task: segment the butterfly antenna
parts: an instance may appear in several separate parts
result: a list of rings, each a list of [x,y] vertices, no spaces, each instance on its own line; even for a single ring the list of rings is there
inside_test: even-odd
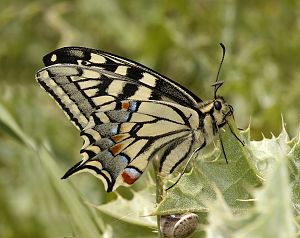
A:
[[[220,43],[220,45],[222,49],[222,55],[221,62],[220,62],[217,74],[215,83],[214,83],[211,85],[215,87],[214,93],[214,97],[216,100],[216,95],[218,90],[222,85],[225,82],[223,81],[218,81],[220,72],[222,67],[222,65],[224,61],[226,50],[226,49],[223,43]]]
[[[222,139],[220,134],[219,133],[219,138],[222,150],[222,152],[223,152],[226,163],[228,164],[228,162],[224,147]]]
[[[218,133],[221,146],[223,154],[224,154],[224,159],[225,157],[226,164],[228,164],[228,162],[224,147],[223,143],[219,129],[217,125],[215,125],[216,130],[217,128]]]

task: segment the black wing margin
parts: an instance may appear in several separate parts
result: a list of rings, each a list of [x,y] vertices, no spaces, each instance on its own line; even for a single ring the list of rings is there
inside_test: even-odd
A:
[[[188,107],[196,107],[194,106],[203,101],[190,91],[177,83],[141,64],[116,55],[95,49],[80,47],[65,47],[56,50],[44,56],[43,61],[46,67],[57,64],[73,64],[81,66],[93,67],[97,68],[101,71],[104,71],[113,75],[111,76],[117,78],[122,77],[128,80],[136,81],[153,90],[153,94],[148,100],[155,100],[175,102]],[[122,98],[126,100],[126,97]]]

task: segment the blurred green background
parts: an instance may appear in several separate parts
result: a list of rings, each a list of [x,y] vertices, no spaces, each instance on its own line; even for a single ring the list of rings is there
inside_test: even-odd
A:
[[[184,85],[204,100],[211,98],[213,93],[211,86],[215,79],[222,51],[217,43],[223,42],[228,48],[220,79],[226,82],[219,92],[235,109],[235,118],[238,126],[245,129],[251,121],[251,134],[254,139],[260,139],[262,133],[268,137],[272,133],[277,134],[281,129],[281,115],[283,117],[290,135],[295,136],[298,132],[299,117],[300,73],[299,67],[300,57],[300,2],[295,0],[279,1],[263,1],[259,0],[245,1],[230,0],[218,1],[201,0],[159,1],[139,0],[114,1],[96,0],[72,1],[0,0],[0,110],[1,114],[0,141],[0,237],[88,237],[88,231],[94,237],[103,233],[103,226],[98,213],[84,205],[83,200],[99,204],[112,199],[113,195],[104,193],[102,185],[90,176],[80,176],[73,179],[74,183],[62,182],[58,179],[68,167],[78,161],[81,142],[78,133],[49,96],[39,88],[34,78],[35,72],[42,67],[42,56],[58,47],[76,45],[96,48],[129,58],[144,64]],[[38,155],[41,144],[50,153],[43,156]],[[19,126],[15,132],[9,128],[11,123]],[[43,161],[49,154],[54,160]],[[72,204],[67,198],[71,193],[73,197]],[[84,228],[80,225],[83,219],[87,222]],[[73,234],[80,230],[84,236]],[[75,211],[73,205],[82,210]]]

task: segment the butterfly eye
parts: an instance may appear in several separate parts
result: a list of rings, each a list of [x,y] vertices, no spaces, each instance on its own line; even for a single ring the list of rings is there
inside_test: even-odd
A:
[[[214,108],[217,110],[221,110],[222,106],[221,102],[219,101],[215,101],[214,104]]]

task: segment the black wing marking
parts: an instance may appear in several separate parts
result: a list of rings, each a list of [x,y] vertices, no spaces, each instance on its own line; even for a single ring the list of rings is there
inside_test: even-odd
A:
[[[129,79],[147,83],[148,81],[150,87],[166,97],[171,99],[179,104],[192,107],[203,101],[187,89],[177,83],[145,66],[138,63],[113,54],[94,49],[79,47],[65,47],[56,50],[44,56],[43,61],[46,66],[57,64],[72,64],[83,65],[91,67],[96,67],[100,70],[108,71],[117,77],[125,77]],[[148,98],[153,99],[157,100],[157,98]]]

